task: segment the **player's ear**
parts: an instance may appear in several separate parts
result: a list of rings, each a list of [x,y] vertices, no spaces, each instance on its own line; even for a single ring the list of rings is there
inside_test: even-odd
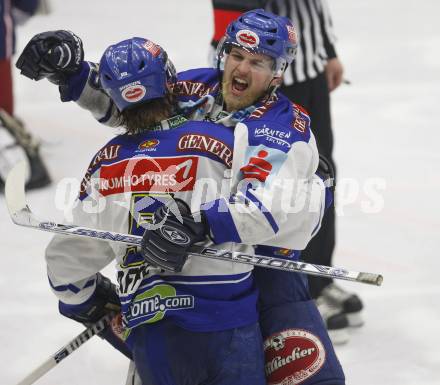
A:
[[[276,90],[282,83],[282,77],[278,76],[275,76],[270,80],[269,89],[274,90]]]

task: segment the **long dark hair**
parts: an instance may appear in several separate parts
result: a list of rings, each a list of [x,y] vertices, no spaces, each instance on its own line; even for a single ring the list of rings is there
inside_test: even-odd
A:
[[[170,118],[175,112],[175,97],[171,94],[167,94],[164,98],[153,99],[144,103],[142,103],[131,108],[126,109],[119,113],[119,124],[125,128],[128,133],[137,134],[148,129],[166,119]]]

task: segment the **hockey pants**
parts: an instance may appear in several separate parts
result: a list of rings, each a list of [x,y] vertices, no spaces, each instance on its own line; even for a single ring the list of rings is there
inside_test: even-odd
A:
[[[131,343],[133,347],[132,352],[137,371],[141,379],[143,385],[265,385],[264,362],[260,329],[258,324],[253,324],[249,326],[228,330],[213,332],[192,332],[181,328],[167,319],[153,324],[141,325],[133,329],[130,336]]]
[[[338,360],[324,324],[314,302],[310,297],[307,285],[307,280],[304,274],[276,270],[264,268],[254,268],[254,275],[259,292],[259,303],[260,325],[264,341],[265,359],[265,367],[268,385],[288,384],[315,385],[345,385],[345,378],[342,368]],[[268,254],[263,250],[257,249],[258,254]]]

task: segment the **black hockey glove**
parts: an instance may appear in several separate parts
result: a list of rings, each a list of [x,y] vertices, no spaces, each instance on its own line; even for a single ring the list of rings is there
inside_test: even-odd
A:
[[[335,171],[332,164],[331,163],[325,156],[321,155],[319,155],[319,163],[318,168],[316,172],[323,180],[326,187],[329,188],[333,192],[334,192],[335,186]]]
[[[178,218],[167,205],[161,206],[153,215],[153,229],[147,230],[143,236],[141,244],[141,252],[146,261],[155,267],[159,267],[172,272],[180,272],[185,264],[187,257],[186,253],[190,246],[197,242],[203,241],[209,233],[209,228],[203,213],[201,211],[199,221],[194,218],[187,204],[181,200],[175,199],[176,204],[182,218],[182,222]]]
[[[84,52],[81,39],[70,31],[62,30],[44,32],[36,35],[29,41],[17,61],[16,66],[20,70],[22,75],[37,81],[46,78],[57,85],[64,84],[68,76],[79,72],[84,58]]]
[[[98,273],[97,276],[95,292],[93,294],[85,303],[78,305],[69,305],[59,302],[59,310],[61,314],[78,322],[88,325],[95,323],[108,313],[113,312],[118,313],[121,307],[119,297],[116,291],[116,287],[109,279]]]
[[[69,305],[59,302],[59,310],[62,315],[81,323],[88,327],[97,322],[108,313],[112,313],[116,314],[120,312],[120,301],[116,291],[116,286],[107,278],[98,273],[97,278],[95,291],[89,300],[80,305]],[[119,334],[115,331],[112,325],[120,321],[120,316],[116,315],[112,319],[111,324],[107,326],[97,334],[130,359],[132,359],[131,353]]]

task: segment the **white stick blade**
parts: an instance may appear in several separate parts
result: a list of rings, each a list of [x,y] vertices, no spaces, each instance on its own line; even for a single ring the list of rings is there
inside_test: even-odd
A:
[[[9,212],[12,218],[21,210],[26,207],[25,188],[26,168],[26,164],[23,160],[15,166],[9,173],[6,180],[5,187],[5,197]]]

